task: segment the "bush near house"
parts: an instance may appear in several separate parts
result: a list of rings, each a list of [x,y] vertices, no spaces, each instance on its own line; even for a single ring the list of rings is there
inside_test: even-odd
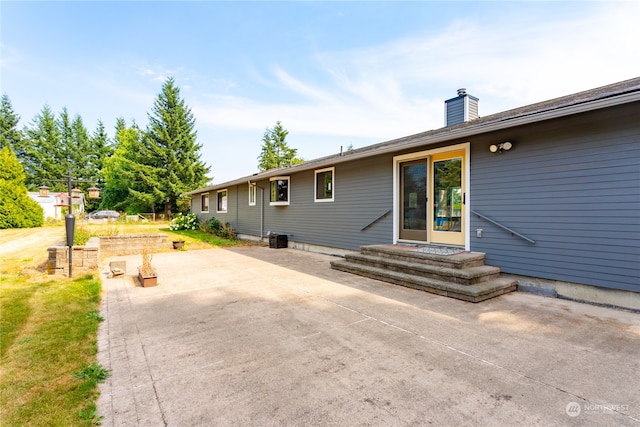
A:
[[[195,214],[191,213],[184,215],[180,213],[177,217],[172,220],[170,224],[170,230],[174,231],[185,230],[197,230],[199,227],[199,220]]]
[[[229,223],[223,223],[214,217],[205,222],[200,223],[198,218],[193,212],[185,215],[180,214],[172,220],[169,227],[171,231],[190,230],[200,230],[218,237],[234,240],[236,237],[236,232]]]
[[[228,222],[222,224],[217,218],[213,217],[203,225],[203,231],[210,233],[222,238],[234,240],[236,237],[236,233],[235,231]]]

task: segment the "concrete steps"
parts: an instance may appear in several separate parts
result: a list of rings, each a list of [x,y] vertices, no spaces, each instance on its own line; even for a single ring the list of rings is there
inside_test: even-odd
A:
[[[344,259],[331,262],[331,267],[335,269],[399,285],[422,290],[432,293],[472,302],[479,302],[516,290],[516,281],[500,278],[500,268],[484,265],[485,254],[464,252],[446,255],[423,252],[411,246],[375,245],[362,247],[360,254],[347,254]]]

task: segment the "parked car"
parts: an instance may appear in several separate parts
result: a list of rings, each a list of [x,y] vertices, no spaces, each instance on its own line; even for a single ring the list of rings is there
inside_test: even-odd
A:
[[[92,212],[88,215],[89,220],[90,219],[104,219],[116,221],[120,218],[120,214],[116,211],[110,210],[100,210]]]

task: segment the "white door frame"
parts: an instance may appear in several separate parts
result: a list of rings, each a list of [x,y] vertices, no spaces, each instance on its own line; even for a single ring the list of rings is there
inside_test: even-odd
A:
[[[400,213],[400,164],[404,162],[428,158],[434,154],[445,153],[450,151],[465,150],[465,190],[465,201],[463,209],[466,223],[464,240],[465,242],[465,250],[470,250],[470,228],[469,224],[471,209],[470,178],[470,142],[465,143],[401,155],[393,157],[393,243],[396,244],[400,241],[399,237],[400,227],[400,221],[399,217]],[[430,242],[430,227],[428,227],[427,236],[427,243]]]

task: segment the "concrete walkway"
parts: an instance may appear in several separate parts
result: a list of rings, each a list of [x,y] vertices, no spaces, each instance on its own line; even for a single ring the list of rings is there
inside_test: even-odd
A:
[[[127,277],[104,279],[102,314],[106,319],[99,331],[99,362],[112,372],[101,388],[99,408],[105,426],[420,426],[574,425],[579,426],[640,425],[640,314],[514,292],[476,305],[330,270],[332,257],[287,249],[240,248],[161,253],[154,257],[161,285],[142,289],[133,278],[141,256],[118,257],[127,261]]]

